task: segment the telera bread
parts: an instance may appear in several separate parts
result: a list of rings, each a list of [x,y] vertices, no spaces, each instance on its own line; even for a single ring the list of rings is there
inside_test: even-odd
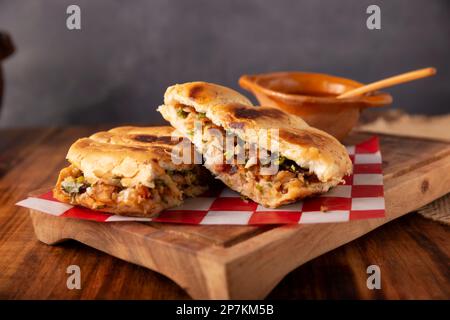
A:
[[[299,117],[275,108],[253,106],[249,100],[234,90],[221,86],[204,82],[190,82],[169,87],[165,93],[164,104],[158,108],[163,117],[182,134],[191,140],[204,157],[205,165],[213,174],[231,188],[245,196],[266,207],[275,208],[309,196],[326,192],[332,187],[343,181],[343,177],[351,173],[352,164],[344,146],[332,136],[320,130],[311,127]],[[272,160],[275,153],[276,157],[270,166],[275,163],[277,170],[268,174],[263,172],[268,163],[261,154],[269,155]],[[234,153],[229,155],[230,148],[223,143],[229,135],[234,135],[238,138],[233,142]],[[266,137],[276,133],[276,142],[271,142],[261,145],[261,135],[265,133]],[[237,157],[243,154],[243,161],[239,162]],[[260,150],[256,153],[251,151],[256,149]]]
[[[202,166],[198,164],[180,163],[172,159],[174,146],[183,146],[185,152],[194,152],[193,144],[182,144],[182,136],[176,133],[172,127],[120,127],[104,132],[94,134],[88,138],[79,139],[70,148],[66,157],[71,164],[61,171],[56,185],[53,191],[54,197],[60,201],[93,209],[117,214],[147,217],[153,216],[165,209],[180,205],[185,197],[191,197],[200,195],[206,191],[212,178],[210,173]]]

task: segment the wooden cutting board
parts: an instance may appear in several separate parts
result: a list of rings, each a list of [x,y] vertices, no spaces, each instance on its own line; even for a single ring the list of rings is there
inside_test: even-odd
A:
[[[167,276],[184,288],[195,299],[255,299],[264,298],[286,274],[313,258],[351,241],[390,221],[416,209],[450,192],[450,143],[381,135],[380,139],[383,164],[386,206],[386,218],[355,221],[343,223],[303,225],[267,226],[196,226],[171,224],[130,222],[100,223],[88,221],[54,217],[34,210],[30,212],[36,236],[41,241],[48,244],[57,244],[67,239],[73,239],[119,258],[151,269]],[[370,134],[358,133],[348,139],[347,144],[355,144],[368,138]]]

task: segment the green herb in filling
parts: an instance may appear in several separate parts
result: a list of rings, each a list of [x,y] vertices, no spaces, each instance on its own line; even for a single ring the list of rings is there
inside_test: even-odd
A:
[[[241,194],[240,196],[241,200],[246,201],[250,200],[250,198],[246,196]]]
[[[286,160],[287,159],[283,156],[279,156],[279,157],[275,162],[276,165],[281,166]]]
[[[62,189],[67,193],[71,195],[77,194],[85,191],[89,184],[85,183],[85,181],[84,176],[80,176],[75,179],[73,177],[69,177],[64,180],[61,184]]]
[[[280,170],[290,171],[291,172],[295,173],[299,173],[303,171],[306,171],[306,169],[301,168],[296,162],[286,158],[287,157],[281,156],[276,160],[275,164],[277,164],[278,165]]]
[[[177,112],[178,117],[183,118],[183,119],[187,118],[188,114],[188,112],[187,112],[182,109],[178,109]]]
[[[84,176],[80,176],[78,177],[77,177],[75,181],[78,183],[79,183],[83,184],[85,181],[85,180]]]

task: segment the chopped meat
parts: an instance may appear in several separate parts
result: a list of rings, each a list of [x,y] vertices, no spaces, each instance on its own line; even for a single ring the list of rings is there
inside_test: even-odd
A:
[[[203,125],[203,148],[202,152],[205,157],[205,165],[209,168],[225,182],[237,186],[241,186],[240,192],[247,195],[257,195],[257,197],[276,197],[280,195],[286,195],[290,193],[301,193],[301,189],[311,184],[320,182],[315,174],[309,171],[309,169],[300,167],[295,161],[288,159],[281,155],[274,163],[278,166],[278,170],[275,174],[269,175],[265,175],[261,174],[261,168],[268,166],[271,155],[270,151],[265,151],[262,155],[267,153],[266,162],[262,163],[258,153],[259,151],[257,146],[244,142],[239,138],[235,139],[233,149],[226,146],[226,138],[227,132],[222,128],[213,124],[211,120],[202,116],[201,118]],[[189,114],[179,120],[188,123],[199,118],[197,113],[194,108],[179,104],[175,108]],[[229,150],[234,150],[234,154],[229,155]],[[217,132],[221,133],[217,137]]]
[[[101,183],[96,183],[98,184],[94,184],[91,188],[92,190],[90,195],[95,199],[100,202],[105,203],[105,204],[113,202],[114,200],[113,194],[117,192],[117,187],[112,185],[109,185]]]
[[[86,182],[82,172],[73,166],[66,168],[66,175],[60,185],[61,190],[66,194],[71,203],[76,204],[81,202],[88,203],[90,207],[100,209],[109,206],[127,205],[134,206],[143,204],[149,200],[154,200],[155,203],[160,201],[167,202],[173,201],[181,197],[183,193],[189,196],[197,194],[199,188],[204,188],[204,185],[208,178],[206,169],[196,166],[192,170],[172,171],[167,172],[172,182],[177,188],[167,185],[166,181],[158,179],[154,181],[154,187],[150,188],[141,184],[131,187],[124,188],[120,183],[120,177],[115,177],[108,180],[100,180],[92,184]]]

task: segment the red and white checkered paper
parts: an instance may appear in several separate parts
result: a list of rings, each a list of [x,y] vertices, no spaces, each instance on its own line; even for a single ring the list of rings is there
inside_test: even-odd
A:
[[[335,187],[327,193],[275,209],[266,208],[252,201],[246,201],[241,199],[239,194],[230,189],[226,188],[213,195],[186,199],[185,203],[181,206],[164,211],[154,218],[145,218],[129,217],[109,214],[85,208],[62,203],[53,198],[51,192],[46,193],[38,197],[30,197],[17,203],[17,205],[33,209],[56,216],[103,222],[136,221],[146,221],[202,225],[248,225],[271,224],[295,224],[339,222],[375,218],[381,218],[385,216],[385,205],[383,187],[382,162],[378,138],[374,136],[368,140],[355,146],[347,146],[347,150],[353,163],[353,175],[345,177],[345,184],[341,184]]]

